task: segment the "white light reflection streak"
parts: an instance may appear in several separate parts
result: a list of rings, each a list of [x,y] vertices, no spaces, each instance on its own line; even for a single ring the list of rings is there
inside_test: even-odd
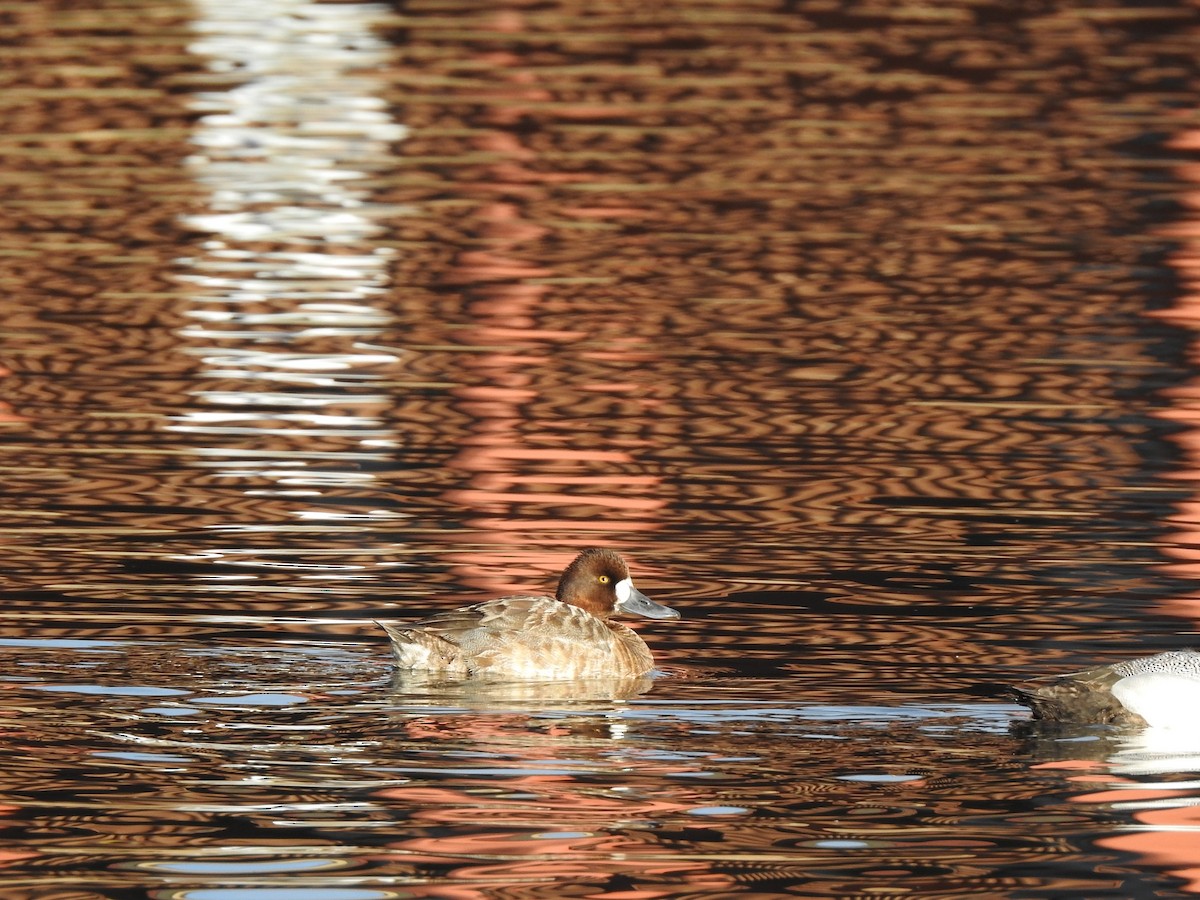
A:
[[[389,250],[379,240],[386,223],[407,210],[372,201],[368,179],[395,167],[394,145],[407,130],[392,120],[381,94],[382,68],[390,61],[391,47],[374,33],[388,7],[364,3],[320,4],[303,0],[194,0],[196,40],[189,49],[206,60],[209,76],[190,102],[201,113],[188,162],[195,180],[207,189],[207,209],[184,220],[189,228],[209,235],[197,257],[180,261],[192,291],[183,351],[199,359],[194,410],[182,413],[169,428],[202,439],[193,462],[220,485],[243,481],[242,495],[274,501],[260,515],[292,522],[386,520],[401,514],[392,511],[343,507],[328,492],[364,489],[375,478],[361,467],[362,461],[397,444],[383,414],[393,400],[377,386],[398,362],[401,354],[381,337],[394,320],[387,309]],[[255,528],[252,506],[223,528]]]

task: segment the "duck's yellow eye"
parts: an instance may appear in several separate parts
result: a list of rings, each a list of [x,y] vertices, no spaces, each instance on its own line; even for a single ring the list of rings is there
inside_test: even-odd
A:
[[[599,575],[597,581],[602,584],[607,584],[610,580],[609,576],[605,575]]]

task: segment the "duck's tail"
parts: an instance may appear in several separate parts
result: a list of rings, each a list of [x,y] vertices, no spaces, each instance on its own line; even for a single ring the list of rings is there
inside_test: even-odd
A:
[[[436,672],[452,671],[458,661],[457,647],[439,636],[417,628],[406,627],[376,620],[376,624],[383,628],[391,640],[391,647],[398,669]]]

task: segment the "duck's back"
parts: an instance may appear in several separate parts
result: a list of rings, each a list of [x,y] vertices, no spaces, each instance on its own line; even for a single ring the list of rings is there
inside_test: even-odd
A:
[[[393,649],[399,668],[455,676],[480,676],[511,679],[571,679],[625,677],[645,674],[654,666],[649,650],[637,634],[622,624],[603,620],[583,610],[550,597],[509,597],[448,611],[402,626],[381,623],[393,639]]]

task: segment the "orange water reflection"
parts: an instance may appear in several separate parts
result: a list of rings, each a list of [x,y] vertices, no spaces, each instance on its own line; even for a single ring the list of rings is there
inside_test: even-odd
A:
[[[1179,734],[1148,729],[1145,733],[1127,737],[1128,746],[1104,760],[1071,759],[1033,766],[1035,770],[1059,769],[1082,774],[1068,776],[1065,781],[1096,788],[1071,797],[1072,802],[1113,808],[1129,815],[1133,821],[1095,839],[1096,846],[1133,854],[1143,865],[1162,870],[1182,880],[1181,892],[1200,893],[1200,808],[1196,804],[1196,774],[1200,772],[1200,736],[1187,732]],[[1181,194],[1182,207],[1191,212],[1162,231],[1179,243],[1165,258],[1178,277],[1179,290],[1170,308],[1148,312],[1200,335],[1200,224],[1192,214],[1200,207],[1199,190]],[[1159,391],[1171,404],[1155,413],[1182,428],[1168,437],[1182,452],[1176,469],[1164,477],[1200,488],[1200,378],[1195,377]],[[1165,574],[1187,581],[1200,577],[1200,494],[1191,499],[1177,500],[1164,520],[1170,531],[1162,536],[1161,552],[1172,561],[1159,567]],[[1152,609],[1200,624],[1200,592],[1184,591],[1150,603]],[[1176,151],[1200,148],[1200,131],[1183,131],[1165,144]],[[1174,170],[1180,179],[1200,185],[1200,165],[1177,165]],[[1130,753],[1138,775],[1162,775],[1160,783],[1144,783],[1121,774],[1130,769]],[[1193,363],[1200,359],[1200,343],[1193,342],[1189,357]],[[1179,773],[1191,774],[1185,781]]]
[[[1180,891],[1191,894],[1200,893],[1200,808],[1196,804],[1196,773],[1200,771],[1200,736],[1152,730],[1116,738],[1115,751],[1103,759],[1067,759],[1032,766],[1035,771],[1061,770],[1066,783],[1086,788],[1086,792],[1071,796],[1071,803],[1107,808],[1125,821],[1093,841],[1097,846],[1130,854],[1141,863],[1181,879]]]
[[[1189,580],[1200,577],[1200,376],[1161,391],[1171,406],[1158,414],[1181,425],[1183,429],[1170,438],[1181,450],[1180,466],[1171,478],[1194,486],[1198,493],[1194,499],[1177,502],[1167,521],[1170,532],[1163,537],[1163,553],[1173,561],[1162,568],[1166,572]],[[1198,335],[1189,354],[1192,364],[1200,362],[1200,221],[1195,217],[1200,205],[1200,164],[1177,165],[1175,172],[1182,181],[1198,185],[1197,189],[1180,194],[1181,207],[1188,212],[1164,231],[1178,242],[1166,259],[1178,278],[1179,292],[1171,308],[1153,313]],[[1200,623],[1200,595],[1199,591],[1175,594],[1157,605],[1162,611]],[[1184,130],[1166,143],[1177,152],[1200,149],[1200,130]]]
[[[1138,830],[1096,840],[1099,846],[1134,854],[1143,864],[1162,869],[1183,880],[1182,891],[1200,895],[1200,808],[1185,799],[1180,806],[1144,809],[1133,814],[1133,819],[1138,825]],[[1151,807],[1178,798],[1191,798],[1195,795],[1190,791],[1163,789],[1143,789],[1139,790],[1105,792],[1075,798],[1080,802],[1113,802],[1128,803],[1140,801]]]
[[[558,571],[571,549],[593,544],[627,549],[632,538],[660,528],[659,514],[665,506],[662,478],[651,474],[628,476],[623,470],[636,463],[641,445],[613,438],[610,427],[580,433],[537,411],[571,408],[573,392],[621,393],[625,386],[599,383],[570,386],[544,382],[545,366],[561,354],[595,353],[594,337],[584,330],[550,329],[539,323],[558,271],[540,262],[550,229],[540,223],[538,210],[549,198],[548,186],[593,178],[589,173],[556,172],[521,136],[518,126],[534,105],[553,99],[554,92],[521,54],[483,51],[477,59],[489,67],[494,80],[473,117],[471,143],[488,160],[455,185],[457,194],[477,204],[460,218],[465,247],[456,254],[443,280],[461,290],[465,324],[457,335],[464,353],[459,355],[464,383],[449,392],[469,422],[447,467],[463,474],[462,483],[442,493],[442,498],[463,511],[465,531],[447,535],[448,543],[470,545],[464,553],[449,549],[439,553],[461,585],[492,595],[531,590],[530,569]],[[509,9],[490,18],[485,25],[499,33],[516,34],[529,31],[524,11]],[[603,348],[616,361],[633,358],[616,343]],[[557,106],[557,115],[572,118],[571,103]],[[637,324],[613,320],[611,332]]]

